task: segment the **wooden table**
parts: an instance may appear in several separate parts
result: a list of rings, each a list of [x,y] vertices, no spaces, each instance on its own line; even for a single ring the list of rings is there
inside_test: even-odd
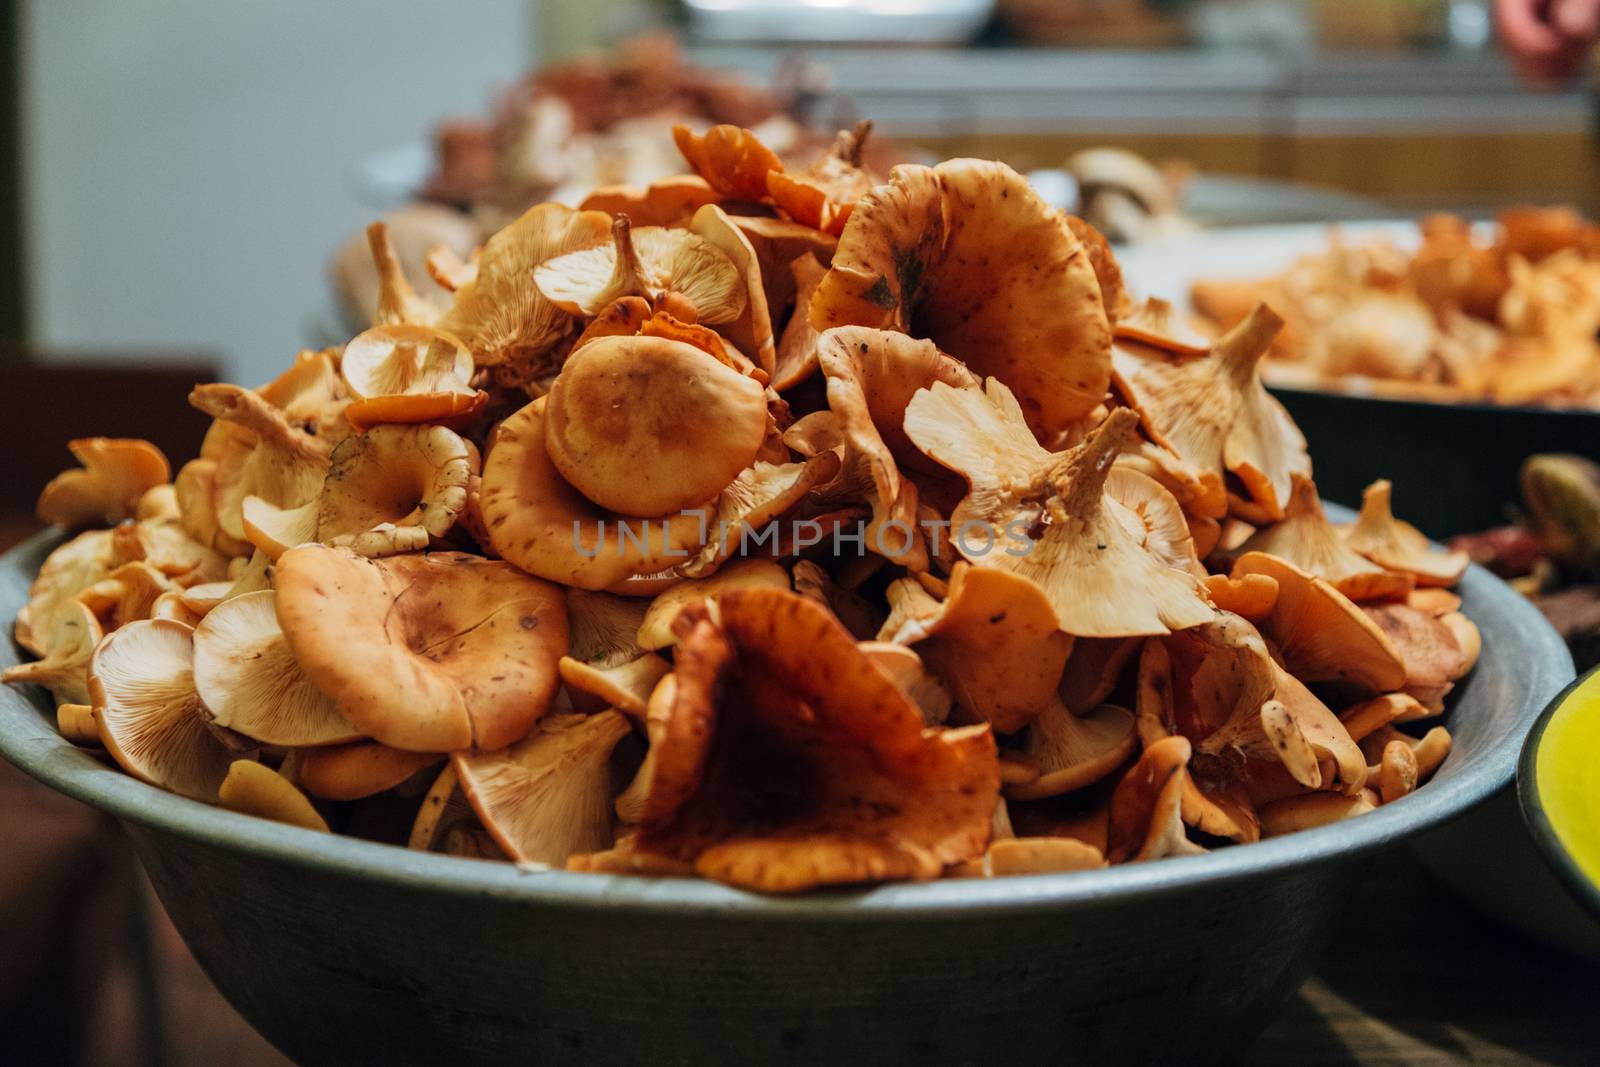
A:
[[[1245,1064],[1587,1064],[1600,1062],[1600,968],[1543,948],[1481,916],[1435,885],[1403,849],[1381,858],[1348,909],[1344,927],[1316,972],[1242,1058]],[[0,762],[0,853],[10,858],[0,866],[0,1019],[5,1019],[4,991],[28,988],[27,1005],[70,1003],[79,1062],[115,1067],[164,1062],[279,1067],[286,1062],[223,1001],[185,949],[108,821],[32,782]],[[151,989],[127,933],[130,906],[143,912],[144,948],[154,965]],[[38,528],[30,515],[0,513],[0,550]],[[40,1033],[35,1048],[61,1054],[61,1033]],[[13,1032],[6,1037],[12,1054],[28,1050],[30,1037]],[[150,1012],[160,1021],[155,1033],[146,1033],[140,1019]],[[105,952],[106,938],[123,948]]]

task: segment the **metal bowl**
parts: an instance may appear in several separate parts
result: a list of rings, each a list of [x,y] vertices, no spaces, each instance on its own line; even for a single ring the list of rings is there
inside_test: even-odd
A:
[[[0,754],[43,782],[121,820],[176,926],[218,988],[269,1040],[298,1062],[888,1062],[1199,1061],[1229,1057],[1248,1042],[1310,970],[1366,861],[1380,849],[1458,816],[1510,782],[1520,744],[1537,708],[1573,675],[1565,646],[1525,600],[1476,567],[1463,582],[1465,609],[1483,629],[1483,656],[1449,713],[1456,748],[1432,782],[1413,795],[1346,823],[1204,855],[1067,875],[903,885],[770,899],[707,882],[522,871],[516,866],[421,853],[308,831],[227,812],[150,788],[59,738],[45,694],[0,691]],[[11,617],[55,538],[39,537],[0,559],[0,617]],[[7,642],[0,663],[17,657]]]

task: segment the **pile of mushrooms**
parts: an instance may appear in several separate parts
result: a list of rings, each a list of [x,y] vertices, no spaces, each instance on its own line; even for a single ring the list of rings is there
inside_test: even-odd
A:
[[[379,224],[368,235],[382,291],[373,325],[340,348],[304,353],[265,387],[198,386],[189,399],[214,420],[197,456],[176,471],[145,441],[75,441],[80,467],[58,476],[40,498],[41,517],[79,532],[49,555],[16,622],[16,640],[39,658],[4,675],[50,689],[63,735],[156,787],[265,818],[460,856],[611,874],[696,875],[767,893],[893,880],[1060,872],[1183,855],[1303,829],[1402,801],[1447,758],[1446,696],[1477,659],[1479,636],[1451,589],[1467,564],[1394,517],[1388,483],[1376,482],[1351,526],[1328,521],[1301,435],[1257,375],[1282,321],[1263,305],[1211,345],[1185,334],[1159,302],[1135,306],[1099,233],[1049,207],[1005,164],[962,159],[875,176],[859,167],[859,128],[809,170],[790,174],[748,129],[678,137],[695,174],[588,207],[535,206],[466,259],[439,259],[449,307],[416,299]]]

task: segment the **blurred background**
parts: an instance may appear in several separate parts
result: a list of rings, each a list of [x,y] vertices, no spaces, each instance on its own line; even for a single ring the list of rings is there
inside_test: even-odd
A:
[[[1507,203],[1572,204],[1592,215],[1600,198],[1594,96],[1589,78],[1533,92],[1498,50],[1488,0],[482,0],[456,5],[357,0],[219,4],[208,0],[0,0],[0,388],[0,415],[13,430],[12,468],[0,486],[0,548],[33,531],[32,503],[43,480],[66,463],[65,440],[90,433],[151,436],[177,459],[192,454],[206,423],[182,403],[189,382],[217,378],[255,385],[274,377],[299,347],[343,341],[360,300],[337,255],[369,220],[423,198],[482,223],[536,190],[652,176],[652,133],[629,134],[622,167],[542,135],[593,116],[538,114],[527,72],[559,62],[582,89],[583,55],[657,31],[633,52],[634,73],[603,85],[621,113],[650,112],[669,40],[682,50],[672,61],[738,77],[688,76],[703,113],[779,122],[797,144],[870,116],[899,159],[990,156],[1038,174],[1040,188],[1070,198],[1067,158],[1092,145],[1132,149],[1184,194],[1183,214],[1203,224],[1402,217],[1440,208],[1485,217]],[[112,826],[0,770],[0,1062],[127,1063],[281,1063],[211,991],[145,891]],[[1394,954],[1384,1007],[1409,1023],[1369,1029],[1371,959],[1335,959],[1253,1053],[1265,1063],[1315,1046],[1384,1052],[1395,1062],[1495,1054],[1527,1042],[1513,1007],[1477,1004],[1477,1030],[1456,1029],[1451,1006],[1426,1000],[1427,975],[1405,970],[1433,944],[1471,942],[1477,966],[1579,1018],[1597,989],[1559,957],[1491,929],[1450,901],[1395,903],[1406,872],[1382,883],[1357,923],[1392,915],[1393,929],[1363,932],[1418,949]]]

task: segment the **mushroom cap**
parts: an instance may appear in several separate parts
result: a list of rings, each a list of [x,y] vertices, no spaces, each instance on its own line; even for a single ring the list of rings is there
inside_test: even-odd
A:
[[[1137,638],[1078,638],[1074,642],[1058,686],[1058,694],[1065,705],[1072,711],[1087,711],[1105,703],[1114,691],[1127,664],[1140,651],[1143,641]]]
[[[479,367],[512,363],[536,367],[572,328],[572,319],[529,282],[533,270],[548,259],[607,239],[611,226],[611,217],[599,211],[575,211],[554,202],[533,207],[490,238],[483,248],[476,277],[456,292],[453,306],[436,325],[460,339],[470,348]]]
[[[50,615],[47,628],[36,628],[31,636],[41,644],[46,653],[42,659],[8,666],[0,674],[0,681],[7,683],[33,683],[47,688],[58,703],[86,704],[91,702],[89,670],[92,656],[104,633],[99,621],[87,605],[74,599]]]
[[[1377,808],[1372,791],[1362,790],[1353,795],[1330,792],[1313,792],[1283,798],[1263,805],[1259,811],[1263,834],[1272,837],[1327,825],[1351,817],[1371,812]]]
[[[628,185],[613,185],[600,187],[589,193],[580,204],[580,209],[586,211],[600,211],[612,216],[627,216],[635,225],[664,227],[681,224],[704,205],[718,202],[722,197],[699,175],[675,175],[654,181],[644,188]]]
[[[1116,409],[1079,446],[1062,453],[1047,453],[1029,439],[1015,400],[1005,386],[991,378],[984,391],[954,389],[940,382],[914,396],[906,412],[906,432],[927,455],[968,478],[969,494],[950,516],[956,549],[977,564],[1028,577],[1046,593],[1056,611],[1060,628],[1079,637],[1117,637],[1159,634],[1208,621],[1213,613],[1194,575],[1171,568],[1145,547],[1136,531],[1144,522],[1104,494],[1105,481],[1137,418],[1128,409]],[[970,531],[973,527],[986,536],[981,542]]]
[[[362,735],[340,716],[332,701],[313,685],[292,654],[276,616],[276,593],[266,590],[244,594],[219,603],[204,616],[194,631],[193,673],[195,687],[213,722],[265,744],[295,747],[341,744],[359,739]]]
[[[311,795],[329,800],[346,801],[362,799],[399,786],[429,767],[445,760],[444,754],[402,751],[369,739],[351,743],[297,751],[296,780]]]
[[[769,170],[766,175],[767,193],[775,204],[796,221],[835,235],[842,233],[856,202],[876,185],[875,178],[861,167],[861,153],[873,127],[871,120],[863,120],[854,129],[840,131],[831,148],[802,173],[793,174],[780,170]]]
[[[1143,861],[1206,851],[1188,840],[1182,818],[1182,804],[1188,777],[1187,767],[1192,751],[1190,742],[1182,736],[1172,736],[1156,742],[1146,748],[1135,765],[1120,780],[1111,798],[1106,855],[1112,863]]]
[[[1100,404],[1110,373],[1110,330],[1089,253],[1061,216],[1042,201],[1020,174],[1001,163],[954,159],[935,167],[903,166],[859,201],[843,234],[831,268],[811,304],[812,323],[819,331],[846,324],[891,329],[928,339],[981,376],[995,376],[1013,389],[1035,434],[1051,441]]]
[[[988,840],[999,785],[994,743],[986,726],[950,731],[924,728],[917,706],[870,659],[825,608],[795,593],[763,589],[736,591],[682,615],[672,702],[651,724],[653,777],[635,841],[640,849],[690,862],[702,876],[766,892],[789,892],[827,884],[938,876],[944,866],[977,857]]]
[[[766,436],[768,414],[764,392],[759,382],[733,371],[694,346],[658,337],[606,337],[583,346],[572,354],[546,397],[543,423],[546,452],[566,482],[602,508],[645,519],[668,516],[711,500],[753,462]]]
[[[712,574],[704,578],[680,581],[651,600],[637,629],[637,641],[640,648],[653,651],[667,648],[676,643],[673,624],[682,611],[692,605],[706,602],[734,589],[753,588],[789,589],[790,585],[789,575],[781,566],[770,560],[751,557],[732,560]]]
[[[1025,752],[1040,766],[1040,776],[1029,783],[1005,786],[1006,797],[1017,800],[1041,799],[1084,788],[1106,777],[1121,765],[1137,750],[1139,742],[1134,714],[1126,709],[1112,705],[1102,705],[1083,715],[1072,713],[1056,697],[1029,723]]]
[[[746,306],[745,280],[740,269],[721,248],[695,233],[659,227],[632,228],[621,218],[605,241],[546,260],[533,271],[534,282],[543,297],[570,314],[592,316],[620,297],[637,294],[655,300],[670,292],[681,294],[695,307],[698,320],[712,325],[734,321]]]
[[[806,251],[783,268],[792,278],[797,311],[789,317],[777,342],[771,384],[773,389],[782,393],[809,379],[818,369],[818,347],[820,335],[806,311],[827,270],[812,253]]]
[[[756,254],[769,311],[775,324],[786,310],[792,310],[792,317],[809,321],[809,295],[802,300],[790,265],[810,254],[825,269],[830,264],[838,242],[836,237],[790,220],[734,214],[730,219],[750,242]]]
[[[811,521],[819,542],[829,533],[826,514],[810,520],[797,520],[789,530],[775,527],[762,531],[768,523],[795,506],[839,471],[839,458],[830,451],[799,462],[775,464],[757,460],[724,489],[713,502],[706,528],[710,536],[692,560],[676,569],[679,576],[702,577],[715,571],[735,554],[761,549],[775,556],[798,554],[795,535],[802,522]],[[746,532],[751,533],[746,546]]]
[[[1280,756],[1284,750],[1268,723],[1270,707],[1279,725],[1290,727],[1290,732],[1309,749],[1317,762],[1331,760],[1337,771],[1342,791],[1348,794],[1358,792],[1366,783],[1367,763],[1359,748],[1337,716],[1298,679],[1280,667],[1275,667],[1277,683],[1274,699],[1262,708],[1262,720]],[[1296,778],[1311,789],[1329,788],[1333,785],[1319,773],[1309,781],[1296,773]]]
[[[1077,151],[1066,160],[1066,168],[1083,187],[1092,190],[1109,187],[1127,192],[1148,212],[1154,214],[1169,214],[1177,211],[1178,206],[1173,186],[1163,174],[1146,159],[1137,153],[1114,147],[1096,147]]]
[[[1106,477],[1105,490],[1107,497],[1122,505],[1117,517],[1134,519],[1130,526],[1144,548],[1169,567],[1205,578],[1206,573],[1198,558],[1187,518],[1177,500],[1155,479],[1136,470],[1115,464]]]
[[[340,373],[352,395],[359,399],[389,396],[453,392],[471,395],[470,383],[475,367],[472,355],[463,342],[444,331],[424,326],[397,324],[374,327],[358,335],[346,344],[340,363]]]
[[[1293,488],[1282,520],[1258,530],[1228,555],[1235,557],[1251,552],[1261,552],[1286,561],[1306,572],[1327,581],[1353,601],[1401,599],[1410,593],[1414,581],[1408,574],[1391,572],[1372,563],[1351,548],[1327,519],[1313,481],[1296,473],[1292,479]]]
[[[1026,726],[1054,700],[1062,672],[1073,645],[1073,637],[1058,630],[1054,608],[1043,592],[1028,579],[1007,572],[958,563],[951,575],[948,596],[931,616],[909,622],[889,637],[898,644],[918,644],[920,653],[966,712],[990,724],[997,732],[1012,733]]]
[[[888,676],[918,708],[925,725],[936,726],[946,723],[954,702],[952,696],[939,679],[931,673],[918,653],[902,645],[879,641],[861,641],[858,646],[881,672]]]
[[[722,195],[752,201],[762,200],[767,194],[767,174],[774,171],[782,173],[782,161],[750,130],[727,124],[719,124],[698,135],[685,125],[680,124],[673,127],[674,140],[685,159],[710,188]]]
[[[719,331],[770,378],[776,368],[774,328],[761,273],[760,259],[751,241],[720,207],[709,203],[697,211],[689,223],[689,230],[722,252],[737,270],[743,285],[743,300],[733,302],[741,305],[734,316],[724,321],[696,305],[698,317],[705,322],[720,322]]]
[[[214,801],[232,760],[232,753],[208,726],[202,705],[193,683],[193,633],[187,626],[163,619],[134,622],[113,632],[96,648],[90,670],[91,702],[100,721],[100,733],[107,750],[125,771],[145,782],[194,799]]]
[[[329,442],[291,424],[285,412],[258,393],[235,386],[219,383],[197,386],[189,396],[191,405],[219,420],[232,422],[253,434],[252,443],[233,460],[220,460],[213,476],[213,505],[218,529],[234,541],[248,543],[242,521],[242,503],[247,496],[255,495],[278,507],[294,508],[313,500],[321,488],[328,461]]]
[[[528,737],[506,748],[484,753],[456,753],[452,759],[462,790],[494,840],[515,862],[564,866],[568,857],[611,847],[613,822],[610,759],[614,747],[631,732],[627,719],[613,710],[590,716],[560,714],[537,722]]]
[[[1262,638],[1247,621],[1221,611],[1213,622],[1145,643],[1139,666],[1138,709],[1141,718],[1153,718],[1162,725],[1164,732],[1185,736],[1204,754],[1216,755],[1237,744],[1239,736],[1255,731],[1262,705],[1273,697],[1278,685],[1275,665]]]
[[[1475,659],[1458,641],[1455,628],[1443,620],[1402,604],[1364,605],[1365,616],[1375,623],[1397,650],[1405,667],[1404,690],[1435,712],[1441,711],[1443,698],[1453,687],[1455,681],[1467,673]]]
[[[112,533],[108,530],[90,530],[77,535],[53,549],[42,564],[29,590],[29,599],[19,613],[15,633],[18,644],[36,656],[48,655],[48,635],[58,614],[69,609],[80,593],[106,578],[112,570]]]
[[[1180,356],[1203,356],[1211,349],[1212,340],[1197,331],[1179,316],[1171,303],[1156,297],[1149,297],[1142,304],[1136,305],[1130,314],[1118,318],[1114,325],[1117,340],[1129,340]]]
[[[659,682],[671,669],[671,664],[660,655],[645,653],[634,659],[607,668],[566,656],[559,661],[558,670],[575,711],[588,713],[610,708],[642,721],[645,717],[648,698]]]
[[[37,502],[36,513],[41,521],[68,527],[102,523],[113,524],[133,517],[141,499],[147,491],[169,481],[170,467],[164,454],[150,442],[138,439],[94,437],[74,439],[67,446],[82,467],[59,473],[46,485]]]
[[[1262,622],[1262,631],[1274,644],[1290,672],[1303,682],[1346,681],[1378,694],[1399,689],[1405,682],[1405,666],[1398,649],[1374,622],[1333,586],[1275,557],[1258,552],[1246,553],[1234,564],[1233,577],[1262,573],[1277,581],[1279,590],[1271,611]]]
[[[1381,567],[1411,575],[1419,586],[1448,587],[1459,581],[1470,561],[1466,552],[1445,552],[1433,549],[1426,536],[1414,527],[1395,518],[1391,506],[1392,484],[1387,480],[1380,480],[1369,485],[1363,494],[1362,506],[1356,522],[1343,530],[1348,546]]]
[[[341,715],[362,734],[399,749],[422,752],[451,752],[472,747],[493,750],[520,738],[546,710],[558,687],[557,662],[567,649],[567,623],[562,590],[506,564],[450,551],[368,560],[346,549],[307,544],[286,552],[279,560],[275,582],[278,618],[291,649],[310,680],[332,700]]]
[[[581,589],[607,589],[633,577],[669,570],[701,548],[709,534],[702,532],[703,515],[679,515],[645,523],[632,523],[600,508],[563,479],[545,448],[544,411],[548,397],[532,402],[502,422],[485,464],[481,492],[481,509],[494,551],[528,573]]]
[[[476,466],[474,453],[463,439],[445,427],[386,425],[349,437],[334,450],[317,503],[317,538],[337,544],[348,544],[367,555],[393,554],[371,544],[375,540],[394,540],[380,537],[382,527],[418,528],[412,538],[394,547],[403,552],[426,547],[430,538],[441,538],[453,527],[466,506],[467,486]]]
[[[274,561],[290,548],[317,540],[319,520],[319,502],[314,500],[295,508],[279,508],[254,495],[243,498],[240,511],[241,520],[246,537],[251,546]]]
[[[329,832],[328,825],[304,794],[279,773],[254,760],[242,759],[231,763],[218,790],[218,800],[221,806],[230,810],[308,829]]]

